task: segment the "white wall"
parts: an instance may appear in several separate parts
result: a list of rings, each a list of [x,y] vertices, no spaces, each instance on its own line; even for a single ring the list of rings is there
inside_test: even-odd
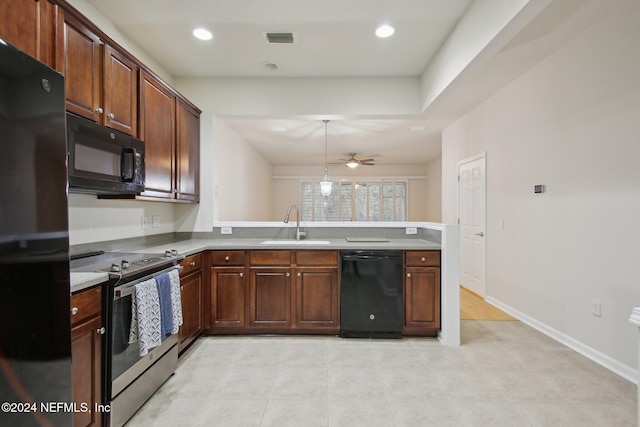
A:
[[[443,221],[456,222],[456,161],[484,151],[487,155],[487,295],[498,303],[578,344],[622,370],[635,371],[637,360],[637,329],[627,323],[632,307],[640,304],[640,288],[637,274],[640,207],[640,175],[637,170],[640,157],[640,51],[637,46],[640,36],[640,3],[634,0],[624,0],[619,7],[471,112],[444,130],[442,143]],[[593,299],[602,301],[602,317],[591,315]],[[543,183],[548,187],[545,194],[534,195],[532,187]],[[503,231],[497,226],[502,218],[505,226]]]
[[[426,221],[439,223],[442,222],[442,160],[440,158],[429,162],[426,166],[426,177],[425,182],[426,186],[424,195],[425,199],[425,219]]]
[[[172,205],[167,203],[134,201],[135,200],[98,200],[95,195],[75,194],[69,194],[69,228],[71,245],[127,238],[166,233],[174,231],[174,210]],[[159,220],[159,227],[152,228],[152,216],[157,216]],[[144,215],[147,219],[147,228],[143,229],[141,219]]]
[[[264,221],[270,217],[272,210],[272,191],[271,186],[272,168],[270,163],[222,120],[215,120],[213,137],[214,141],[213,159],[214,171],[214,220],[227,221]]]

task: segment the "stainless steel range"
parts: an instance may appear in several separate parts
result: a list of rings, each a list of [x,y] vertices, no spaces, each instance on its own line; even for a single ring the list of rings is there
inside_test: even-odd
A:
[[[102,252],[87,254],[71,261],[72,271],[104,271],[109,273],[109,279],[104,288],[103,312],[105,319],[104,367],[103,371],[105,404],[110,405],[110,412],[107,417],[107,425],[115,427],[122,426],[155,392],[173,373],[177,367],[178,353],[178,334],[168,335],[162,339],[161,345],[153,348],[144,356],[140,356],[139,343],[131,339],[132,317],[137,284],[181,268],[178,264],[184,258],[174,250],[168,250],[163,254],[147,254],[112,252]]]

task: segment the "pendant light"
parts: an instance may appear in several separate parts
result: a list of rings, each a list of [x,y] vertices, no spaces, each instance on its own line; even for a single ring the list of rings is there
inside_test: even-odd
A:
[[[327,150],[327,128],[328,120],[323,120],[325,124],[325,162],[324,175],[322,180],[320,183],[320,189],[321,193],[324,197],[328,197],[331,193],[332,189],[332,181],[330,181],[328,174]]]

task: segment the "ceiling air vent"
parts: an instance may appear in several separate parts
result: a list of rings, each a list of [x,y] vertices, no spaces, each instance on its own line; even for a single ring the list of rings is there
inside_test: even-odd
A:
[[[280,32],[276,33],[270,32],[266,33],[266,39],[268,43],[290,43],[288,44],[294,43],[294,33],[286,33]]]

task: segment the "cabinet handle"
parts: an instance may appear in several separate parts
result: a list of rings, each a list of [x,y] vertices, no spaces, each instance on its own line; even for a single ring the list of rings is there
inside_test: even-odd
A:
[[[301,273],[299,271],[297,274],[297,277],[301,277]]]
[[[78,307],[73,307],[71,310],[71,314],[73,315],[77,315],[79,311]]]
[[[239,273],[239,277],[243,277],[245,275],[243,273]]]
[[[103,114],[104,110],[100,107],[97,107],[99,108],[95,108],[97,109],[95,110],[97,114]]]
[[[182,285],[180,288],[181,292],[185,289],[184,288]]]
[[[108,116],[108,118],[113,120],[115,117],[114,113],[110,113],[106,116]]]
[[[425,257],[421,257],[421,261],[424,262],[426,261],[426,258]]]
[[[106,331],[105,328],[106,327],[102,327],[98,329],[97,328],[96,332],[101,335],[104,335]]]
[[[229,256],[225,256],[225,261],[229,261],[230,259],[230,257]]]
[[[196,265],[195,261],[191,261],[193,262],[190,262],[190,266],[192,266],[192,267]]]
[[[407,273],[407,277],[410,278],[411,277],[411,273]]]
[[[290,277],[290,273],[288,271],[286,274],[286,277]]]

